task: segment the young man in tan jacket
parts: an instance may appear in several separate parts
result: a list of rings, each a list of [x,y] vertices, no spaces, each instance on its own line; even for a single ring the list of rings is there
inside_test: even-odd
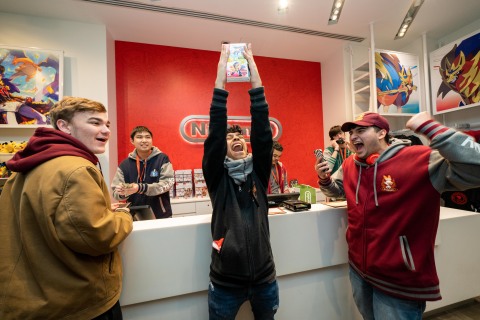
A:
[[[110,135],[109,124],[105,107],[100,103],[86,99],[68,97],[57,103],[50,112],[54,129],[43,127],[37,129],[24,150],[19,152],[7,163],[7,167],[15,172],[6,183],[0,197],[0,320],[17,319],[122,319],[119,301],[122,284],[122,264],[117,248],[133,229],[131,214],[110,203],[109,189],[104,180],[95,155],[103,153]]]

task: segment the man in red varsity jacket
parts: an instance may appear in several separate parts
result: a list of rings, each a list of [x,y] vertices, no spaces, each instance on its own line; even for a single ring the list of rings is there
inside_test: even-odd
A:
[[[443,191],[470,188],[480,186],[480,146],[472,137],[442,125],[434,120],[425,111],[414,116],[407,122],[406,127],[431,139],[430,146],[410,146],[409,142],[388,139],[389,122],[377,113],[366,112],[353,121],[342,124],[342,131],[349,132],[351,145],[356,154],[346,159],[339,170],[331,176],[327,163],[318,159],[315,164],[315,170],[319,178],[319,187],[325,195],[331,197],[346,196],[348,211],[348,227],[346,236],[349,249],[350,276],[355,303],[365,319],[421,319],[427,302],[441,299],[434,257],[434,244],[439,220],[440,196]]]

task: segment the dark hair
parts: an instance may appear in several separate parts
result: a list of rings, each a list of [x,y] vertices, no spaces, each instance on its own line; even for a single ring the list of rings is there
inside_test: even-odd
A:
[[[385,137],[384,138],[384,139],[387,144],[390,144],[391,137],[388,132],[387,130]],[[376,126],[371,126],[374,128],[375,132],[379,132],[381,130],[386,130]]]
[[[50,110],[51,123],[54,128],[58,130],[57,121],[60,119],[70,123],[74,116],[78,112],[93,112],[106,113],[107,111],[104,105],[98,102],[84,98],[72,97],[68,97],[68,96],[57,102]]]
[[[329,131],[329,136],[332,141],[336,135],[343,132],[341,129],[341,126],[337,125],[336,125],[332,127],[331,127]]]
[[[283,147],[278,141],[274,141],[272,147],[273,149],[278,151],[283,152]]]
[[[230,133],[236,133],[243,134],[242,128],[238,125],[231,125],[231,126],[227,128],[227,134]]]
[[[151,136],[153,139],[153,135],[152,133],[147,127],[143,126],[136,126],[132,131],[130,135],[132,141],[133,140],[134,140],[135,135],[140,132],[148,132]]]

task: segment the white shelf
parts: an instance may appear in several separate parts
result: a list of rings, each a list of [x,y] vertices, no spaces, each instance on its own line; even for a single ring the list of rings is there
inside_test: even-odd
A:
[[[357,82],[363,80],[366,78],[366,81],[369,82],[369,72],[362,72],[360,75],[353,79],[355,80],[352,81]]]
[[[359,88],[354,91],[354,94],[359,94],[363,96],[368,95],[369,97],[370,93],[370,90],[369,92],[370,86],[371,85],[365,85]]]
[[[355,68],[351,69],[351,74],[352,102],[352,112],[354,116],[370,110],[370,82],[369,65],[368,61]]]
[[[7,129],[35,129],[39,127],[47,127],[52,128],[52,126],[50,125],[40,125],[34,124],[30,125],[24,124],[26,125],[13,124],[15,125],[7,124],[0,124],[0,129],[4,128]]]
[[[367,74],[368,76],[369,70],[369,65],[368,61],[366,62],[365,62],[358,67],[353,70],[356,72],[368,73]]]

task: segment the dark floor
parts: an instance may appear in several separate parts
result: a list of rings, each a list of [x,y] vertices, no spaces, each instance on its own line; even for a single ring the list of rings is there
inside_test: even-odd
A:
[[[451,308],[447,308],[443,311],[439,312],[434,311],[430,313],[426,313],[423,319],[426,320],[480,320],[480,302],[478,298],[477,299],[466,302],[459,305]]]

